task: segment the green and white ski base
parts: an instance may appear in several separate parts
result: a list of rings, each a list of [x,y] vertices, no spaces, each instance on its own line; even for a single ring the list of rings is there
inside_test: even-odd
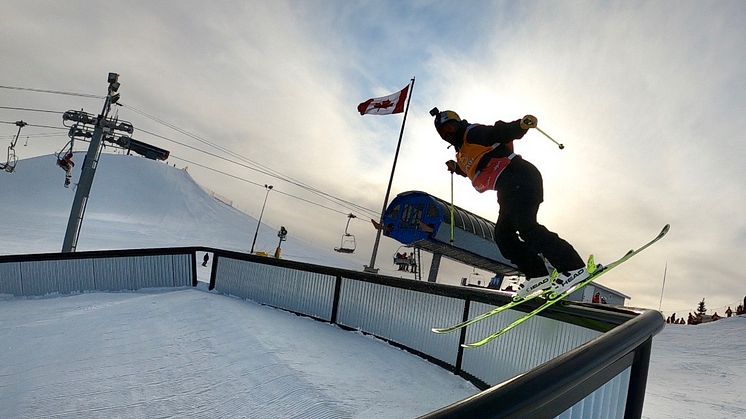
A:
[[[631,250],[622,257],[596,271],[592,255],[589,261],[588,268],[592,273],[588,278],[558,295],[548,295],[547,301],[542,305],[511,323],[505,327],[486,337],[478,341],[461,345],[465,348],[475,348],[480,347],[493,340],[503,335],[522,324],[553,305],[563,300],[568,296],[578,290],[588,285],[600,276],[623,263],[664,237],[668,232],[671,226],[666,224],[657,236],[637,249]]]
[[[541,290],[522,298],[515,297],[508,303],[481,314],[473,318],[457,324],[455,324],[449,327],[437,328],[432,328],[431,331],[438,334],[443,334],[458,330],[483,320],[515,307],[539,297],[544,296],[546,292],[545,290]],[[555,269],[550,276],[550,282],[554,280],[559,274]]]

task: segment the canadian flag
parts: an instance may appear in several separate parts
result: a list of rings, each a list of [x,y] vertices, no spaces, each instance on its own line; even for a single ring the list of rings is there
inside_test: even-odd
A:
[[[384,97],[369,99],[359,104],[357,109],[361,115],[369,114],[378,115],[384,115],[400,113],[404,112],[404,108],[410,86],[409,84],[400,91]]]

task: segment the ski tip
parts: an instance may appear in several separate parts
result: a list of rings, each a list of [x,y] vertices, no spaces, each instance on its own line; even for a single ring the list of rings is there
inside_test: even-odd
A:
[[[661,232],[661,235],[666,234],[670,229],[670,224],[666,224],[663,228]]]
[[[432,327],[431,332],[438,334],[443,334],[444,332],[444,330],[439,328],[433,328]]]

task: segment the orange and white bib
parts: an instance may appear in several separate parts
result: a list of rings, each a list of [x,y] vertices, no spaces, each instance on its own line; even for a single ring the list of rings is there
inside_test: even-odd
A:
[[[489,146],[478,145],[467,142],[467,135],[469,130],[476,125],[470,125],[466,130],[463,138],[462,145],[456,155],[456,161],[461,170],[467,175],[472,182],[474,188],[481,193],[487,190],[494,189],[495,182],[499,176],[505,169],[516,154],[512,152],[512,143],[505,144],[512,153],[507,157],[491,157],[490,160],[483,169],[477,170],[480,161],[490,152],[501,145],[500,143]]]

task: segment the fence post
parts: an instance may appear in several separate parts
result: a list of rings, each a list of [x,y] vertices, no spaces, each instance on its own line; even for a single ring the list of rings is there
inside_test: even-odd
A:
[[[341,284],[342,280],[341,275],[337,275],[335,285],[333,297],[332,308],[330,323],[335,324],[337,323],[337,318],[340,296],[341,288]]]
[[[218,252],[213,252],[212,267],[210,278],[210,282],[209,285],[208,290],[212,290],[215,288],[216,282],[216,277],[218,265],[218,261],[219,257],[217,253]]]
[[[197,264],[196,251],[192,251],[194,252],[191,252],[191,263],[192,287],[196,287],[198,283],[197,273],[197,269],[196,264]]]
[[[645,393],[651,353],[652,345],[652,336],[642,344],[636,348],[633,363],[631,367],[629,386],[624,416],[626,418],[640,418],[642,414]]]
[[[461,370],[463,355],[464,348],[461,345],[465,342],[466,326],[460,330],[459,345],[456,362],[455,369],[457,375]],[[467,321],[469,317],[470,303],[470,299],[466,297],[464,304],[464,309],[462,317],[462,321]]]

